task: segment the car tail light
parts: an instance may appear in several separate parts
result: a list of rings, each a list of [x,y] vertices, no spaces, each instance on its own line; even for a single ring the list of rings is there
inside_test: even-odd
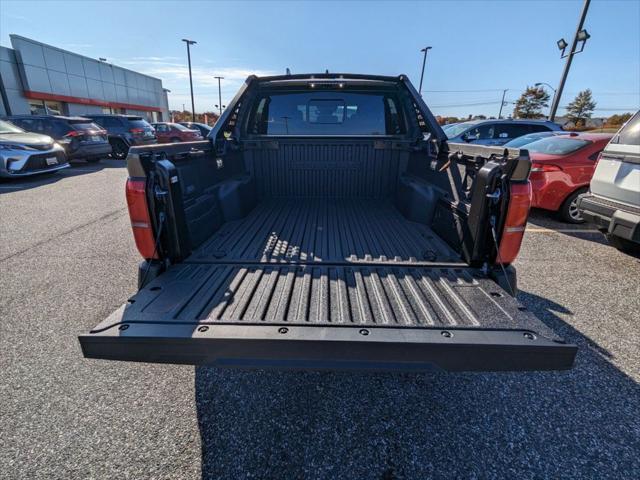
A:
[[[129,132],[135,135],[138,134],[142,134],[144,133],[144,129],[142,128],[132,128],[128,131],[131,131]]]
[[[510,264],[515,260],[519,252],[522,240],[525,230],[532,199],[532,191],[530,181],[525,183],[517,183],[511,184],[510,191],[510,198],[502,234],[496,258],[496,263],[501,264]]]
[[[545,172],[543,173],[562,171],[562,168],[556,165],[549,164],[545,164],[533,163],[532,165],[531,172]]]
[[[137,249],[144,259],[159,258],[155,248],[155,241],[146,196],[146,180],[136,180],[129,178],[126,183],[126,196],[129,213],[134,237]]]
[[[72,130],[63,136],[68,138],[81,136],[84,133],[76,130]]]

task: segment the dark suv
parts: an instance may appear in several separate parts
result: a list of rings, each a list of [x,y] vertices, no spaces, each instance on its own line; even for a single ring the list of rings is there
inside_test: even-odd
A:
[[[23,115],[6,117],[11,122],[26,131],[50,136],[63,147],[68,159],[84,159],[89,162],[95,162],[111,154],[112,148],[108,141],[106,131],[85,117],[76,117],[52,115]]]
[[[153,128],[144,118],[135,115],[113,114],[92,114],[87,116],[106,130],[108,133],[109,142],[113,148],[113,157],[120,159],[125,159],[130,146],[154,144],[158,142]]]

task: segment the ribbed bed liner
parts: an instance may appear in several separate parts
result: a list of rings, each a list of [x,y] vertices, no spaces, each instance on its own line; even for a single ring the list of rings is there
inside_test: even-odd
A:
[[[518,310],[517,302],[478,270],[461,263],[459,257],[426,226],[406,220],[389,201],[352,199],[273,199],[261,203],[246,218],[223,225],[219,231],[185,262],[174,266],[135,295],[127,306],[123,321],[181,324],[352,326],[407,328],[526,328],[529,320],[539,333],[542,325],[532,316]]]
[[[250,261],[283,263],[342,262],[460,262],[459,256],[428,227],[405,219],[390,201],[369,199],[328,199],[289,198],[264,200],[247,216],[240,220],[227,223],[189,258],[188,262]]]

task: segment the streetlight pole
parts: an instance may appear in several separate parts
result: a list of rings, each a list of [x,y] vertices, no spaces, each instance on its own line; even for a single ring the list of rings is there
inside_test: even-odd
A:
[[[583,25],[586,18],[587,12],[590,4],[590,0],[584,0],[583,9],[581,15],[571,46],[566,62],[564,70],[557,90],[554,97],[550,112],[549,120],[554,121],[565,84],[571,65],[574,54],[580,52],[576,52],[576,48],[579,41],[586,42],[586,39],[590,37],[583,29]],[[562,41],[565,47],[566,47],[566,42]],[[560,42],[558,44],[559,48],[561,48]]]
[[[188,61],[189,74],[190,88],[191,95],[192,111],[192,121],[195,122],[195,113],[194,98],[193,91],[192,74],[190,54],[190,45],[193,45],[197,43],[196,41],[185,39],[181,40],[186,43],[187,47]]]
[[[505,103],[504,101],[506,93],[508,90],[509,89],[504,89],[503,92],[501,102],[498,119],[501,119],[502,110]]]
[[[219,108],[219,112],[220,116],[222,115],[222,111],[221,92],[221,79],[224,79],[224,77],[220,76],[215,76],[214,78],[218,79],[219,101],[219,105],[218,103]]]
[[[432,48],[433,47],[429,46],[422,49],[421,48],[421,52],[424,52],[420,81],[419,88],[419,94],[422,95],[422,89],[424,73],[425,69],[426,61],[428,50]]]
[[[549,84],[545,82],[537,82],[539,83],[535,83],[534,86],[539,87],[542,85],[544,85],[551,89],[553,92],[552,106],[555,100],[556,94],[557,93],[556,89]]]

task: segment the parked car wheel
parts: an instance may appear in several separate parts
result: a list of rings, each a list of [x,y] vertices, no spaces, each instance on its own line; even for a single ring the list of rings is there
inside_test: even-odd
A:
[[[112,156],[117,159],[125,159],[128,153],[129,148],[125,142],[119,139],[112,139],[110,141],[112,148]]]
[[[569,195],[565,200],[559,211],[559,214],[562,220],[568,223],[577,224],[584,223],[584,220],[578,209],[578,196],[582,194],[587,192],[587,188],[582,188]]]
[[[640,244],[619,237],[605,232],[605,236],[610,245],[622,252],[637,256],[640,255]]]
[[[180,143],[182,139],[175,137],[170,139],[171,143]]]

